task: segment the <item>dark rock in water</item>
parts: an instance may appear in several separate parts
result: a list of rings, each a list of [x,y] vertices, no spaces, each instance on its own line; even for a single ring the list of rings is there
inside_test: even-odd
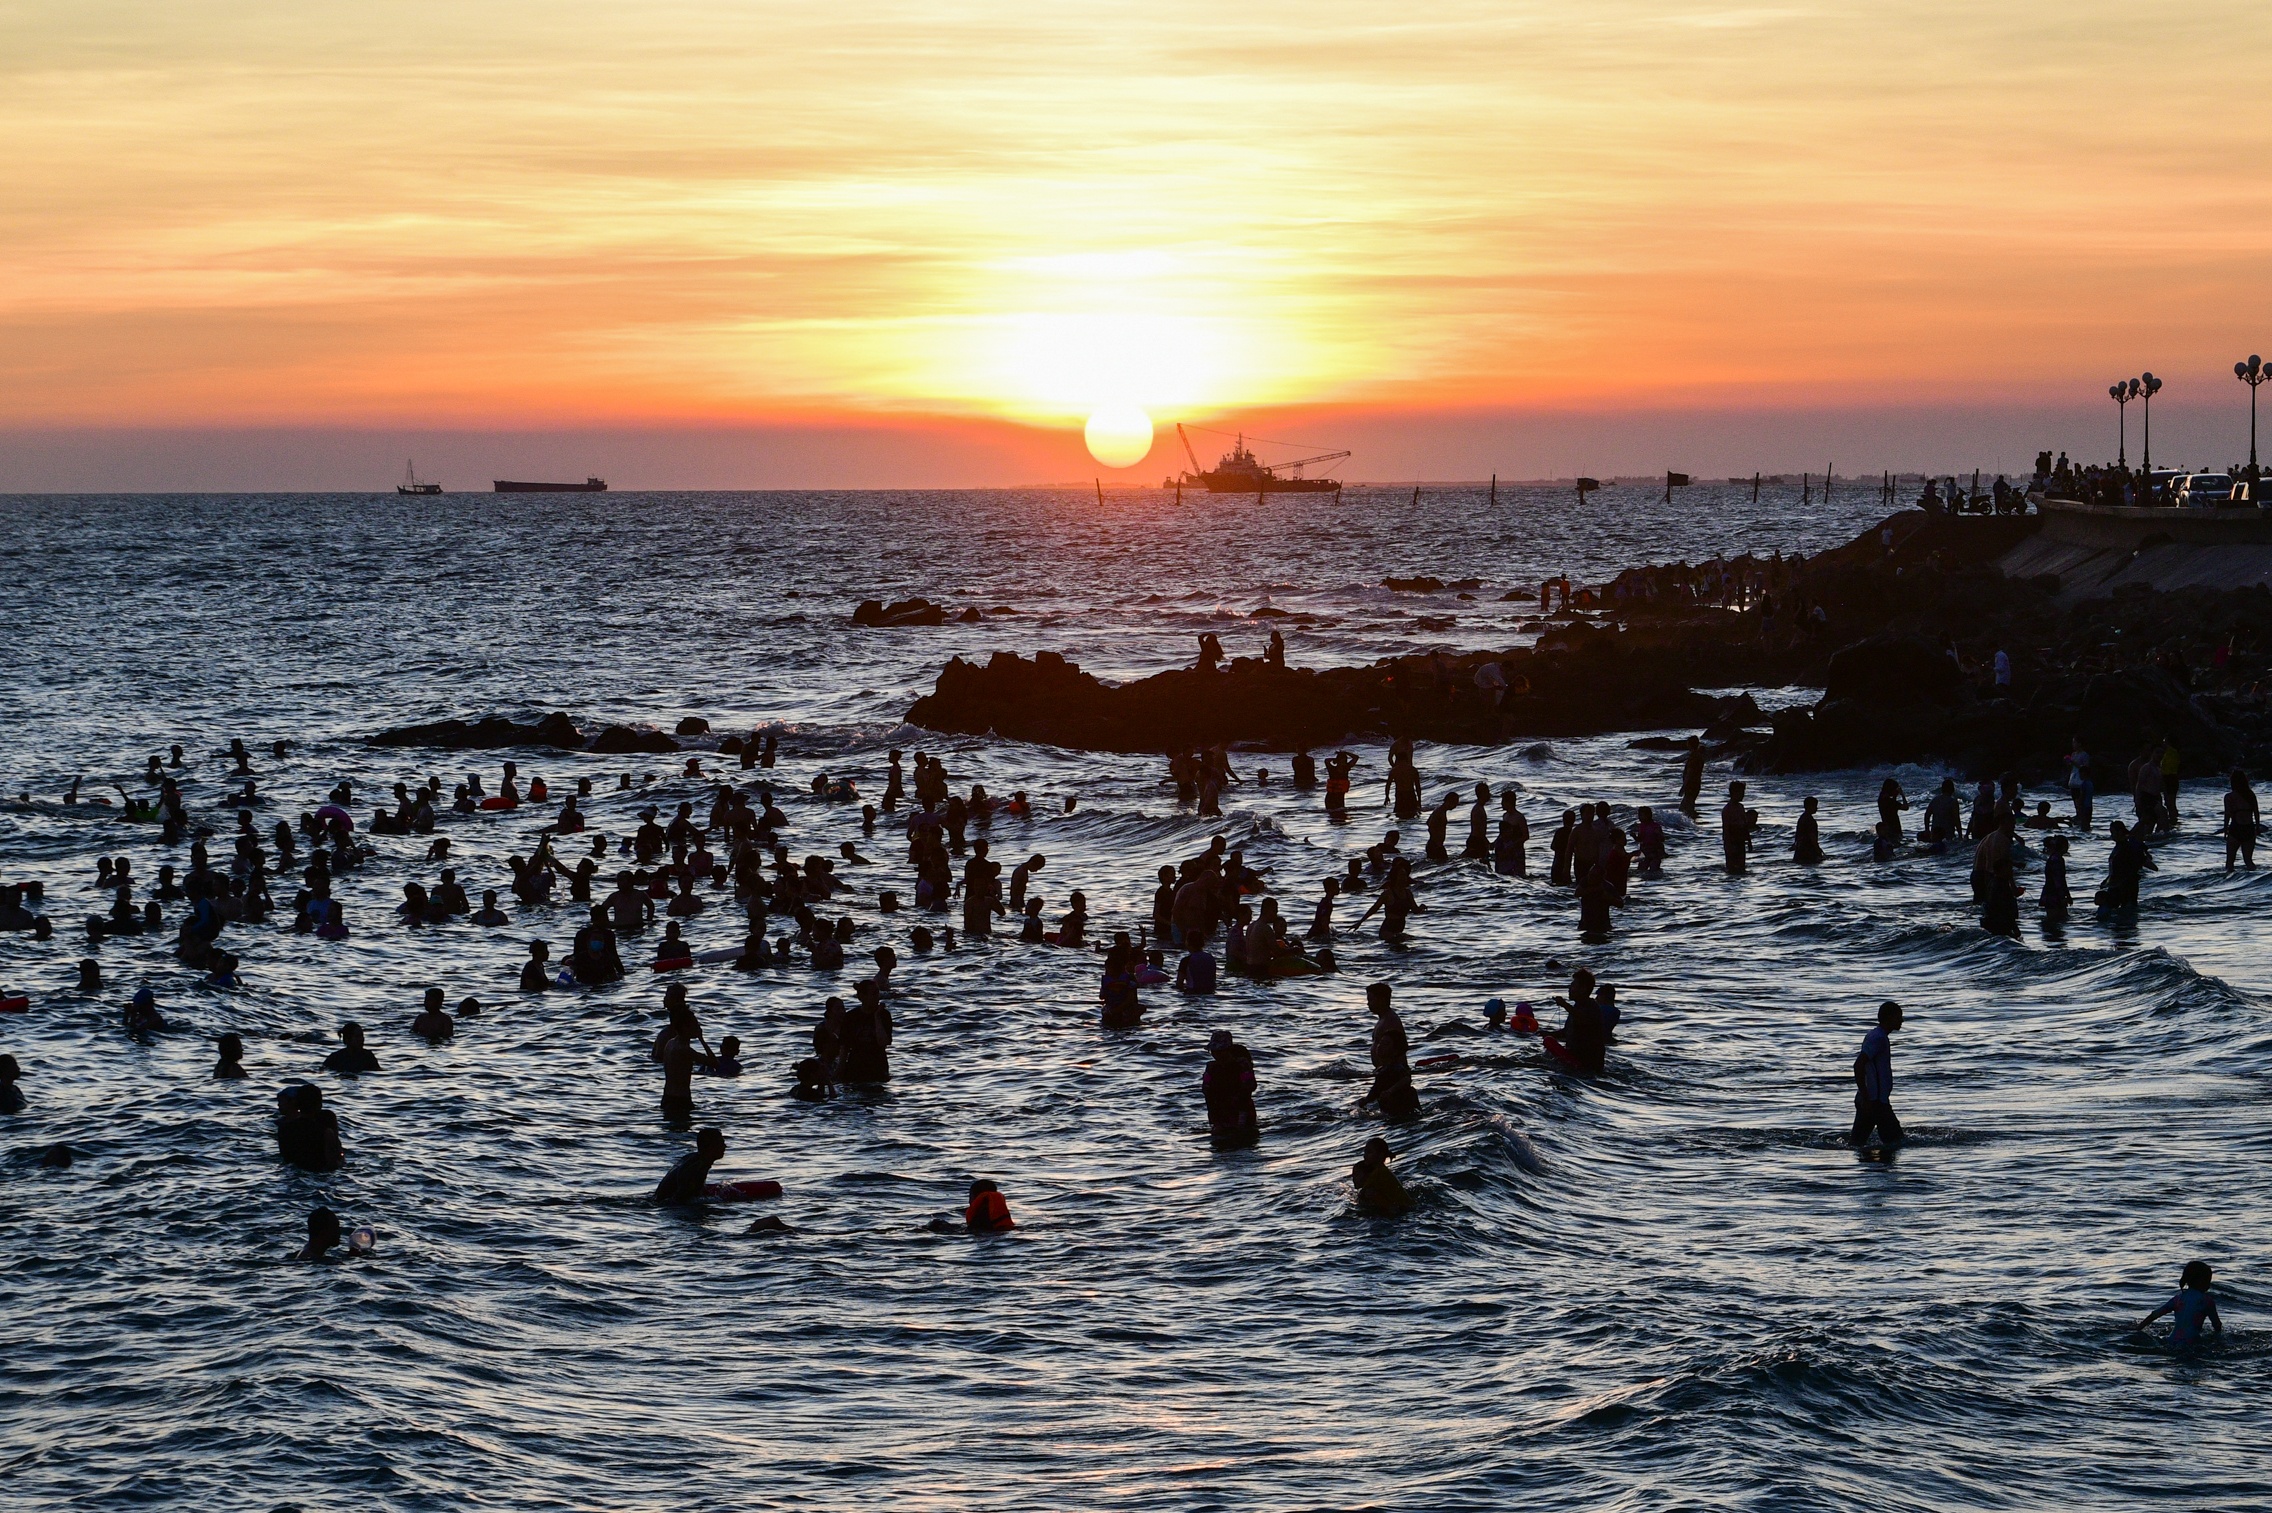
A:
[[[1431,576],[1403,577],[1388,576],[1381,580],[1383,586],[1397,592],[1432,593],[1443,591],[1445,585],[1443,581]]]
[[[680,736],[699,736],[708,734],[710,730],[709,722],[702,717],[688,716],[681,718],[676,727],[676,734]]]
[[[919,596],[908,600],[896,601],[888,605],[873,599],[861,601],[852,615],[854,625],[876,628],[894,628],[910,626],[938,626],[946,623],[949,611],[944,607]]]
[[[1090,750],[1160,752],[1242,741],[1284,750],[1326,745],[1353,734],[1407,734],[1423,739],[1492,744],[1545,735],[1589,735],[1617,729],[1693,727],[1717,716],[1724,701],[1690,691],[1676,669],[1657,659],[1627,655],[1612,637],[1602,637],[1583,651],[1542,654],[1523,647],[1497,654],[1387,659],[1368,667],[1321,669],[1282,668],[1243,658],[1214,673],[1182,668],[1121,686],[1107,685],[1058,655],[997,653],[984,665],[953,659],[907,716],[911,722],[942,731],[1000,736]],[[1497,708],[1474,685],[1475,670],[1485,661],[1499,662],[1511,690]]]
[[[720,741],[717,749],[721,755],[738,755],[744,748],[744,743],[740,737],[734,736],[727,736]]]
[[[1767,718],[1751,695],[1746,693],[1729,700],[1721,712],[1702,732],[1702,739],[1707,742],[1720,743],[1736,740],[1752,728],[1767,723]]]
[[[464,750],[521,747],[546,747],[564,750],[582,750],[586,742],[583,734],[565,712],[555,712],[532,724],[521,724],[494,714],[471,723],[456,719],[389,729],[370,738],[373,744],[397,747],[429,747]]]
[[[969,607],[954,618],[960,623],[980,623],[983,619],[982,611],[975,607]]]
[[[2086,687],[2070,724],[2094,756],[2100,783],[2109,789],[2120,786],[2113,776],[2150,743],[2166,739],[2176,744],[2187,773],[2228,770],[2240,754],[2240,742],[2169,674],[2151,666],[2093,676]]]
[[[1290,612],[1273,606],[1265,605],[1250,612],[1249,618],[1281,618],[1288,617]]]
[[[593,739],[588,749],[595,754],[613,755],[624,754],[662,754],[675,753],[681,749],[677,741],[660,731],[636,729],[620,725],[609,725]]]
[[[1482,580],[1475,578],[1465,578],[1448,582],[1445,587],[1454,590],[1472,590],[1479,589],[1482,585]]]
[[[1824,679],[1825,700],[1852,698],[1875,704],[1903,707],[1921,704],[1949,707],[1966,698],[1964,676],[1945,650],[1918,636],[1881,635],[1847,646],[1830,656]]]

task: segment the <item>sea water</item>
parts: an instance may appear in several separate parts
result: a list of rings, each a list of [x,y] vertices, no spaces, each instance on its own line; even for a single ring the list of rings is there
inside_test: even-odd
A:
[[[0,1122],[0,1482],[12,1507],[617,1509],[875,1507],[1035,1509],[2264,1507],[2272,1463],[2261,1406],[2268,1133],[2263,876],[2226,877],[2204,788],[2129,923],[2091,912],[2105,830],[2075,844],[2076,919],[2002,940],[1979,930],[1961,856],[1869,863],[1878,770],[1752,780],[1764,826],[1749,876],[1724,876],[1710,803],[1596,946],[1578,939],[1575,900],[1543,883],[1545,832],[1576,802],[1672,808],[1675,759],[1614,737],[1420,749],[1426,791],[1517,784],[1536,833],[1529,881],[1428,865],[1406,944],[1350,933],[1340,975],[1147,995],[1140,1029],[1100,1032],[1093,955],[992,942],[918,958],[875,890],[913,895],[903,836],[806,796],[821,770],[879,794],[890,745],[941,756],[958,785],[1032,794],[1036,818],[990,829],[1004,863],[1041,851],[1049,919],[1081,888],[1100,934],[1146,922],[1155,871],[1228,834],[1300,922],[1325,878],[1384,832],[1382,743],[1366,740],[1348,825],[1284,783],[1285,755],[1244,751],[1220,822],[1179,807],[1160,760],[925,733],[901,721],[949,656],[1054,649],[1115,680],[1188,663],[1202,630],[1247,656],[1278,626],[1297,666],[1520,642],[1542,577],[1599,581],[1634,563],[1839,545],[1879,513],[1873,490],[1802,505],[1786,490],[1613,488],[1582,504],[1554,489],[1382,491],[1268,501],[1063,492],[5,499],[0,781],[0,876],[44,881],[58,940],[0,937],[0,988],[33,1001],[0,1023],[30,1105]],[[529,939],[565,955],[576,908],[518,909],[510,927],[403,929],[389,914],[405,880],[434,881],[423,837],[374,837],[379,859],[342,879],[350,941],[232,926],[244,987],[203,991],[157,939],[104,942],[102,994],[72,992],[98,856],[129,856],[143,885],[188,853],[100,808],[55,803],[74,776],[92,798],[181,742],[187,802],[226,847],[229,739],[254,747],[266,831],[349,779],[361,795],[518,762],[559,794],[592,777],[591,826],[620,837],[642,806],[708,798],[675,758],[387,749],[366,737],[410,720],[558,710],[581,720],[775,729],[793,854],[857,845],[854,957],[896,946],[892,1082],[809,1106],[784,1096],[823,1002],[859,973],[707,968],[682,976],[710,1037],[740,1036],[747,1075],[696,1084],[697,1119],[728,1132],[718,1176],[780,1179],[779,1203],[667,1213],[645,1195],[691,1140],[660,1117],[650,946],[626,940],[630,979],[602,992],[515,992]],[[1347,1171],[1368,1136],[1366,982],[1392,982],[1418,1056],[1463,1052],[1458,1069],[1420,1077],[1423,1117],[1386,1131],[1418,1205],[1397,1221],[1355,1211]],[[1546,1004],[1581,964],[1618,987],[1626,1018],[1599,1082],[1557,1075],[1531,1039],[1480,1034],[1487,997]],[[1852,1054],[1882,999],[1903,1003],[1894,1100],[1913,1137],[1890,1163],[1847,1150]],[[2171,1359],[2127,1333],[2195,1256],[2215,1264],[2230,1334],[2198,1360]],[[1214,1028],[1253,1048],[1264,1136],[1253,1150],[1212,1152],[1197,1084]],[[349,1164],[318,1177],[279,1164],[270,1127],[277,1088],[312,1077],[340,1116]],[[461,880],[502,890],[546,813],[444,820]],[[986,611],[981,623],[876,632],[849,625],[855,601],[915,594]],[[289,1261],[316,1204],[378,1231],[372,1259],[314,1268]],[[1001,1183],[1020,1228],[984,1241],[930,1229],[981,1175]],[[437,1050],[407,1032],[427,986],[486,1005]],[[366,1025],[382,1071],[348,1082],[318,1070],[339,1022]],[[175,1031],[139,1045],[118,1015],[134,988],[152,987]],[[1826,862],[1784,861],[1805,795],[1821,797]],[[698,950],[738,941],[739,915],[721,898],[687,930]],[[243,1035],[249,1080],[211,1081],[214,1034]],[[1390,592],[1384,575],[1481,579],[1471,596]],[[1892,771],[1921,801],[1938,771]]]

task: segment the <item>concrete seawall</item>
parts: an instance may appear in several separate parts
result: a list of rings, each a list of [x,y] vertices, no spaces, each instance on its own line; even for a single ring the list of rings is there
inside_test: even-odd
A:
[[[2080,601],[2105,596],[2133,584],[2160,590],[2225,590],[2272,584],[2272,514],[2256,509],[2208,510],[2121,508],[2052,502],[2043,507],[2040,527],[1998,559],[1999,569],[2012,578],[2052,575],[2060,580],[2062,598]]]

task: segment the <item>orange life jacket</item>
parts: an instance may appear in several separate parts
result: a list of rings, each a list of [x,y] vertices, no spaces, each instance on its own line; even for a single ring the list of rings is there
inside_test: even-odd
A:
[[[978,1195],[965,1210],[966,1225],[974,1230],[1003,1230],[1015,1227],[1004,1197],[997,1191],[988,1191]]]

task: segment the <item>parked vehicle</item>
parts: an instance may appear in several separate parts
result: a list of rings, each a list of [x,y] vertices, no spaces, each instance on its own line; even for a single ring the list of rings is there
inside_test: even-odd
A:
[[[2231,500],[2234,481],[2230,474],[2220,473],[2187,473],[2176,479],[2171,491],[2175,502],[2179,507],[2212,508],[2223,506]]]

